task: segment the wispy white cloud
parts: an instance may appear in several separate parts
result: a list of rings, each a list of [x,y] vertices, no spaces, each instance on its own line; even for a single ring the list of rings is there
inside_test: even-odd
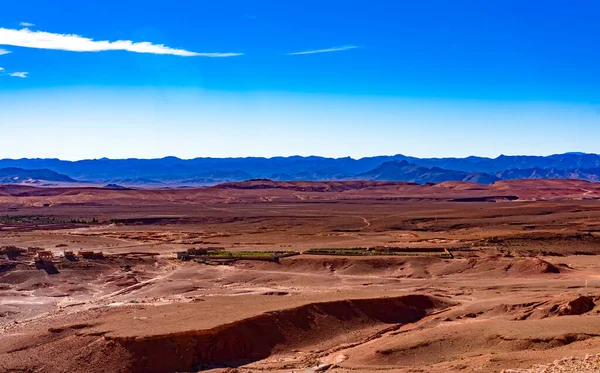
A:
[[[358,46],[352,45],[345,45],[347,46],[342,46],[329,48],[325,49],[310,50],[298,52],[289,53],[286,55],[303,55],[314,54],[323,53],[336,52],[354,49],[360,48]]]
[[[40,31],[32,31],[26,28],[20,30],[12,29],[0,28],[0,45],[7,45],[31,48],[61,50],[77,52],[124,51],[132,52],[182,56],[189,57],[193,56],[208,57],[233,57],[243,55],[243,53],[202,53],[189,51],[182,49],[171,48],[161,44],[153,44],[150,42],[135,42],[127,40],[110,41],[93,39],[74,34],[59,34]]]
[[[4,77],[8,76],[15,77],[23,78],[27,78],[28,72],[14,72],[10,73],[5,70],[4,68],[0,67],[0,77],[4,76]]]
[[[0,55],[3,55],[11,53],[12,52],[1,48],[0,49]]]
[[[27,27],[31,27],[35,26],[35,24],[27,22],[20,22],[20,26]]]

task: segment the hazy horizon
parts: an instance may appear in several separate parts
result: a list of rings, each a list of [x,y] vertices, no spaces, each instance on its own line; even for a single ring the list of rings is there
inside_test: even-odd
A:
[[[490,157],[475,155],[471,155],[464,157],[443,156],[437,157],[419,157],[408,154],[396,153],[398,154],[378,154],[361,157],[341,156],[343,157],[328,157],[315,154],[303,155],[296,154],[285,156],[276,155],[274,156],[251,156],[229,157],[223,157],[201,156],[189,158],[185,158],[169,155],[161,157],[145,158],[138,157],[118,158],[103,157],[95,158],[67,159],[52,157],[32,157],[10,158],[11,157],[0,158],[0,160],[40,159],[56,160],[72,162],[96,160],[131,160],[135,159],[140,160],[154,160],[170,158],[176,158],[180,160],[207,159],[242,159],[251,158],[264,159],[300,157],[305,158],[315,157],[319,158],[336,159],[342,159],[349,158],[355,160],[359,160],[364,158],[387,157],[402,156],[423,159],[463,159],[472,157],[477,158],[495,159],[503,156],[510,157],[547,157],[561,155],[600,155],[599,153],[591,153],[572,151],[571,152],[544,154],[500,154],[496,156]]]

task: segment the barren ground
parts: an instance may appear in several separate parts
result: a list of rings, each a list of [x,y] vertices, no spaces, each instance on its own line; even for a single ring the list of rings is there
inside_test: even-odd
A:
[[[423,186],[394,183],[343,182],[335,183],[292,183],[246,182],[206,189],[150,191],[83,188],[42,189],[17,186],[0,186],[0,246],[42,247],[55,253],[53,266],[37,269],[32,255],[24,254],[12,259],[0,254],[0,372],[194,372],[198,371],[287,372],[455,372],[527,371],[537,364],[552,364],[534,371],[582,363],[600,372],[595,355],[600,353],[600,212],[600,184],[561,180],[528,180],[497,183],[491,186],[457,183]],[[243,260],[221,263],[174,260],[172,253],[193,248],[217,248],[233,251],[296,251],[302,254],[272,262]],[[358,247],[403,249],[406,255],[380,256],[341,256],[308,254],[306,250],[322,248],[348,249]],[[68,260],[62,256],[64,250],[102,250],[105,258]],[[449,249],[454,258],[435,255],[435,249]]]

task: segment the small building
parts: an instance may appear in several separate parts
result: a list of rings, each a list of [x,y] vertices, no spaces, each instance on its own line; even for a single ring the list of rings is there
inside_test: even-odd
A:
[[[38,260],[42,262],[52,262],[53,258],[53,254],[51,251],[47,250],[43,250],[37,252],[36,260]]]
[[[15,246],[2,246],[4,247],[0,248],[0,252],[4,252],[10,260],[15,260],[21,255],[23,250]]]
[[[21,253],[21,251],[23,250],[16,246],[12,246],[13,245],[9,246],[3,246],[0,250],[6,253]]]
[[[100,259],[104,258],[104,254],[100,251],[96,252],[97,251],[85,250],[81,250],[79,251],[78,251],[77,255],[85,259]]]
[[[185,261],[190,260],[190,254],[186,251],[182,251],[180,252],[176,252],[176,257],[177,259]]]
[[[45,249],[44,248],[36,247],[28,247],[27,250],[27,254],[31,255],[35,255],[40,251],[45,251]]]
[[[187,254],[192,255],[205,255],[208,253],[208,249],[198,248],[189,248],[191,249],[187,249]]]

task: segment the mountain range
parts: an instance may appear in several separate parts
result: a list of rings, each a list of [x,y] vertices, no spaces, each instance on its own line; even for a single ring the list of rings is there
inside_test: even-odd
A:
[[[304,157],[299,156],[264,158],[257,157],[237,158],[198,158],[186,160],[173,157],[154,159],[99,159],[75,161],[42,158],[28,159],[0,159],[0,183],[21,183],[25,181],[42,181],[66,183],[72,182],[100,184],[110,183],[119,185],[157,187],[209,185],[223,182],[262,178],[274,180],[362,180],[405,181],[423,183],[449,181],[466,181],[488,184],[500,180],[527,178],[567,178],[600,181],[600,154],[567,153],[548,156],[500,156],[496,158],[473,157],[457,158],[419,158],[402,155],[368,157],[359,159],[347,158],[330,158],[314,156]]]
[[[443,169],[438,167],[427,167],[411,164],[406,161],[393,161],[391,162],[385,162],[374,169],[367,172],[356,175],[356,178],[363,180],[392,181],[403,181],[414,182],[422,184],[427,183],[438,183],[446,181],[456,181],[473,182],[483,184],[490,184],[500,179],[489,174],[478,172],[469,172]]]
[[[11,184],[15,183],[24,184],[30,184],[34,185],[49,182],[73,183],[75,180],[66,175],[58,173],[48,169],[36,169],[28,170],[20,168],[0,168],[0,184]]]

